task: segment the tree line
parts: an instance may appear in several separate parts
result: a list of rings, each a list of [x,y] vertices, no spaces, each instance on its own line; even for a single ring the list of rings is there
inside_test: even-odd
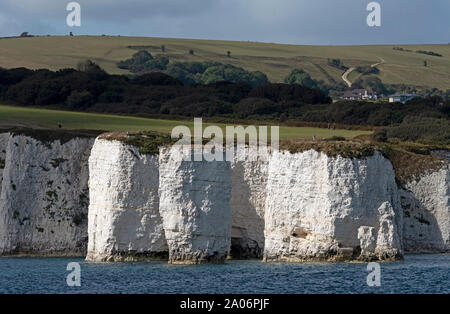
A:
[[[297,71],[283,84],[270,83],[254,86],[247,81],[237,82],[220,81],[203,84],[187,84],[181,80],[160,72],[152,72],[132,77],[125,75],[109,75],[94,63],[88,61],[79,65],[77,69],[65,69],[54,72],[49,70],[32,70],[21,68],[7,70],[0,68],[0,101],[5,104],[25,106],[47,107],[79,111],[136,115],[154,115],[170,117],[224,117],[230,119],[242,119],[279,122],[298,121],[367,126],[398,126],[420,118],[421,131],[431,129],[435,118],[446,122],[450,117],[450,102],[437,96],[413,100],[405,104],[397,103],[353,101],[340,101],[334,102],[312,82],[304,72]],[[400,133],[413,136],[414,128]],[[439,123],[441,127],[449,124]]]

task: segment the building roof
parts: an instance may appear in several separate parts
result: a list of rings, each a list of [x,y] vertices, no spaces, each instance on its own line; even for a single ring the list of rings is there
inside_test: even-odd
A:
[[[376,93],[371,91],[369,91],[365,89],[354,89],[352,90],[348,90],[344,92],[344,97],[351,97],[364,96],[367,92],[367,95],[376,95]]]
[[[394,94],[392,95],[388,96],[390,97],[423,97],[422,95],[416,94]]]

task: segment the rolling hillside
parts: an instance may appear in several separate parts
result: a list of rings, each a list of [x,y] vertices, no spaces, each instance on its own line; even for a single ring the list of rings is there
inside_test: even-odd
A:
[[[232,64],[250,70],[259,70],[267,74],[271,82],[281,82],[293,68],[302,68],[315,79],[331,83],[342,81],[343,71],[328,64],[328,59],[340,59],[346,67],[368,66],[382,59],[386,62],[378,66],[380,71],[378,75],[385,84],[402,84],[437,88],[445,90],[450,88],[450,45],[397,45],[409,51],[394,50],[392,45],[362,46],[306,46],[263,43],[159,38],[107,36],[97,36],[53,37],[9,38],[0,38],[0,66],[7,68],[19,67],[56,69],[74,67],[80,60],[91,59],[110,73],[123,74],[128,72],[116,68],[116,62],[128,58],[139,49],[145,49],[154,54],[162,54],[161,45],[165,45],[166,53],[172,61],[215,61]],[[439,57],[416,53],[416,50],[431,51],[443,55]],[[350,82],[358,76],[353,73],[349,76]],[[189,49],[194,49],[194,56],[188,53]],[[227,51],[231,51],[231,57],[227,57]],[[427,61],[427,68],[423,65]]]

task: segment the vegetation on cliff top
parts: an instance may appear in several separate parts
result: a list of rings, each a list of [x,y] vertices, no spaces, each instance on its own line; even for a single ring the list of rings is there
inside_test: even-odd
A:
[[[379,151],[384,157],[391,161],[396,175],[396,180],[399,185],[403,185],[413,180],[416,180],[425,174],[439,170],[445,165],[449,163],[447,159],[434,155],[432,151],[439,150],[449,150],[450,146],[425,145],[414,143],[397,142],[395,141],[380,143],[375,141],[369,135],[362,135],[349,140],[339,137],[333,137],[314,141],[301,139],[295,140],[282,140],[280,143],[280,149],[289,151],[291,153],[298,153],[313,149],[314,150],[325,154],[330,157],[356,158],[358,159],[373,156],[375,151]],[[112,140],[119,140],[125,143],[139,148],[139,153],[153,155],[158,154],[160,147],[174,144],[178,140],[173,140],[168,135],[159,133],[151,132],[127,133],[112,132],[101,135],[102,138]],[[207,143],[210,139],[203,139],[203,144]]]
[[[370,135],[361,135],[349,140],[338,136],[333,136],[315,141],[302,139],[281,140],[280,149],[295,153],[306,151],[312,149],[332,157],[340,156],[346,158],[365,158],[373,155],[375,151],[379,151],[385,157],[391,161],[395,171],[397,183],[402,185],[427,173],[439,170],[449,161],[434,155],[432,151],[441,150],[450,150],[450,145],[434,145],[400,141],[396,139],[389,139],[384,142],[375,141]],[[74,138],[90,138],[98,136],[105,139],[122,141],[126,144],[139,148],[139,154],[158,155],[160,147],[174,144],[177,140],[172,139],[169,134],[150,131],[134,132],[114,132],[102,133],[102,131],[76,130],[51,130],[17,129],[0,129],[0,133],[9,132],[15,135],[29,136],[48,145],[57,140],[63,144]],[[210,139],[204,139],[205,144]]]
[[[391,141],[406,142],[414,142],[429,145],[450,145],[450,120],[448,119],[425,117],[416,117],[412,116],[407,118],[400,124],[387,128],[383,128],[376,130],[373,136],[374,139],[381,142]]]
[[[293,140],[281,141],[280,146],[280,150],[286,150],[293,154],[306,151],[312,149],[318,152],[321,152],[330,157],[337,157],[338,155],[345,158],[362,158],[372,156],[375,150],[375,145],[368,143],[357,141],[347,141],[344,139],[329,140],[325,139],[325,140],[312,141],[308,140]]]
[[[172,139],[170,135],[156,132],[148,131],[141,132],[111,132],[102,134],[100,138],[108,140],[115,140],[120,141],[126,144],[139,148],[139,153],[143,155],[155,155],[159,154],[159,148],[163,146],[171,145],[175,144],[176,140]]]
[[[61,145],[66,143],[73,139],[78,138],[94,138],[105,131],[85,130],[62,130],[56,129],[52,130],[46,129],[15,128],[14,128],[10,128],[6,129],[0,129],[0,133],[9,133],[15,136],[27,136],[39,141],[48,146],[55,141],[59,141]]]
[[[403,185],[413,180],[416,180],[425,174],[439,170],[445,165],[449,163],[447,159],[434,155],[432,151],[441,150],[450,150],[450,146],[446,145],[427,145],[409,142],[402,142],[394,140],[383,142],[374,141],[371,136],[364,135],[355,137],[351,140],[339,139],[311,141],[309,140],[291,140],[281,141],[280,148],[293,153],[303,152],[312,149],[321,152],[331,157],[341,156],[345,158],[363,158],[373,156],[374,152],[378,151],[391,162],[395,171],[396,180],[399,185]]]

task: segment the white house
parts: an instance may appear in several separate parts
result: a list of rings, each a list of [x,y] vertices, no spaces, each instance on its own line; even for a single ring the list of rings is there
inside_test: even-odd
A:
[[[351,90],[348,90],[344,92],[344,94],[343,98],[347,100],[377,100],[378,98],[377,94],[374,92],[369,91],[365,89],[355,89]]]

